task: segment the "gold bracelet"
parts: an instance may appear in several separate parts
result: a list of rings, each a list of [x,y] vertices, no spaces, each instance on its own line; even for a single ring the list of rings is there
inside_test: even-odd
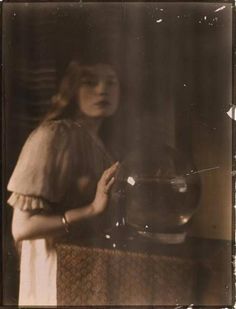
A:
[[[70,231],[70,226],[65,216],[65,214],[64,214],[61,219],[66,233],[69,233]]]

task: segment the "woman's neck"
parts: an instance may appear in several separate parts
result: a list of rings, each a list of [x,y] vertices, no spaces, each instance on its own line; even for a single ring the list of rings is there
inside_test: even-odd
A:
[[[98,118],[93,118],[82,117],[78,118],[78,121],[86,127],[90,133],[98,137],[99,130],[101,126],[102,122],[102,119]]]

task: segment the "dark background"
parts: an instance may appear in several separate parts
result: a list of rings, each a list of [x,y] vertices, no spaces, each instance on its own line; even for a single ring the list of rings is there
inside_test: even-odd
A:
[[[231,161],[231,120],[225,115],[232,103],[232,35],[231,4],[216,3],[97,3],[3,3],[3,62],[4,80],[3,87],[5,142],[5,185],[11,174],[24,141],[32,129],[36,127],[49,107],[51,96],[56,93],[57,86],[67,65],[72,59],[82,57],[88,53],[98,53],[107,55],[117,69],[121,82],[122,92],[120,110],[114,121],[114,137],[119,141],[121,157],[125,156],[124,151],[132,147],[133,143],[144,130],[156,137],[157,143],[163,141],[180,149],[195,161],[198,169],[220,166],[219,183],[227,185],[230,179],[228,173]],[[16,302],[18,286],[16,278],[17,269],[16,254],[10,232],[11,210],[4,206],[5,234],[4,246],[6,259],[4,264],[5,280],[4,299],[8,305]],[[219,219],[216,215],[209,227],[200,215],[195,226],[195,234],[203,237],[207,235],[213,238],[229,239],[231,227],[225,227],[232,218],[228,208],[219,212],[219,216],[224,215],[224,224],[219,223]],[[212,218],[211,207],[207,210]],[[222,200],[227,192],[222,192]],[[222,10],[214,12],[219,8],[224,6]],[[5,200],[9,197],[6,191]]]

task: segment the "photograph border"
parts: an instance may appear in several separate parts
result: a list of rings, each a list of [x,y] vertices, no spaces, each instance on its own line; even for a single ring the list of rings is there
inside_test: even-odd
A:
[[[235,78],[236,74],[236,21],[235,19],[236,9],[234,1],[217,1],[212,0],[208,1],[195,1],[195,3],[231,3],[232,5],[232,60],[232,164],[232,238],[232,250],[233,254],[232,259],[232,276],[233,282],[232,295],[233,299],[232,300],[233,304],[232,308],[236,308],[236,297],[235,293],[236,285],[236,246],[235,242],[236,228],[235,223],[236,225],[236,127],[235,123],[236,117],[236,100],[235,102],[236,88]],[[7,69],[4,64],[4,34],[3,21],[4,3],[24,3],[24,0],[13,1],[5,0],[0,3],[1,7],[1,39],[2,37],[1,44],[1,72],[2,76],[1,89],[2,104],[1,111],[2,128],[1,141],[2,149],[1,154],[2,182],[2,203],[1,218],[2,222],[0,239],[2,251],[0,259],[0,276],[1,280],[0,285],[0,304],[1,308],[16,308],[16,306],[6,305],[3,304],[4,292],[3,294],[4,286],[4,263],[7,258],[4,254],[5,249],[4,244],[5,225],[4,218],[6,217],[5,210],[5,191],[6,181],[5,177],[6,161],[6,139],[5,130],[6,126],[4,117],[5,113],[4,98],[5,100],[4,91],[4,74]],[[77,0],[79,1],[62,1],[58,0],[44,1],[43,0],[39,1],[28,0],[27,3],[48,3],[46,2],[59,3],[73,3],[85,2],[83,3],[96,2],[102,3],[111,2],[125,2],[130,3],[135,2],[144,3],[153,2],[160,3],[177,2],[191,3],[194,1],[180,1],[176,0],[156,1],[85,1]],[[131,306],[122,306],[118,305],[114,308],[145,308],[149,307],[162,308],[176,308],[180,309],[184,308],[188,309],[193,308],[222,308],[222,306],[202,306],[189,304],[189,306],[168,306],[164,305],[160,306],[152,306],[154,305],[146,306],[141,305]],[[77,308],[74,306],[58,306],[58,308],[69,308],[67,307]],[[78,308],[83,308],[94,307],[94,306],[81,306]],[[97,308],[104,308],[104,306],[95,306]],[[105,306],[108,308],[115,306]]]

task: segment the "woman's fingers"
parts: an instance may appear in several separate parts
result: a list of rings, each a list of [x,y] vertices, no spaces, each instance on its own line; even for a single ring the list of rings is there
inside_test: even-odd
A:
[[[110,190],[115,180],[115,179],[114,175],[109,181],[107,185],[106,184],[105,193],[109,193]]]
[[[119,165],[119,162],[118,161],[115,163],[104,172],[107,174],[109,174],[117,169]]]
[[[119,165],[119,162],[117,162],[114,164],[109,168],[105,171],[102,177],[104,180],[107,185],[110,180],[115,174]]]

